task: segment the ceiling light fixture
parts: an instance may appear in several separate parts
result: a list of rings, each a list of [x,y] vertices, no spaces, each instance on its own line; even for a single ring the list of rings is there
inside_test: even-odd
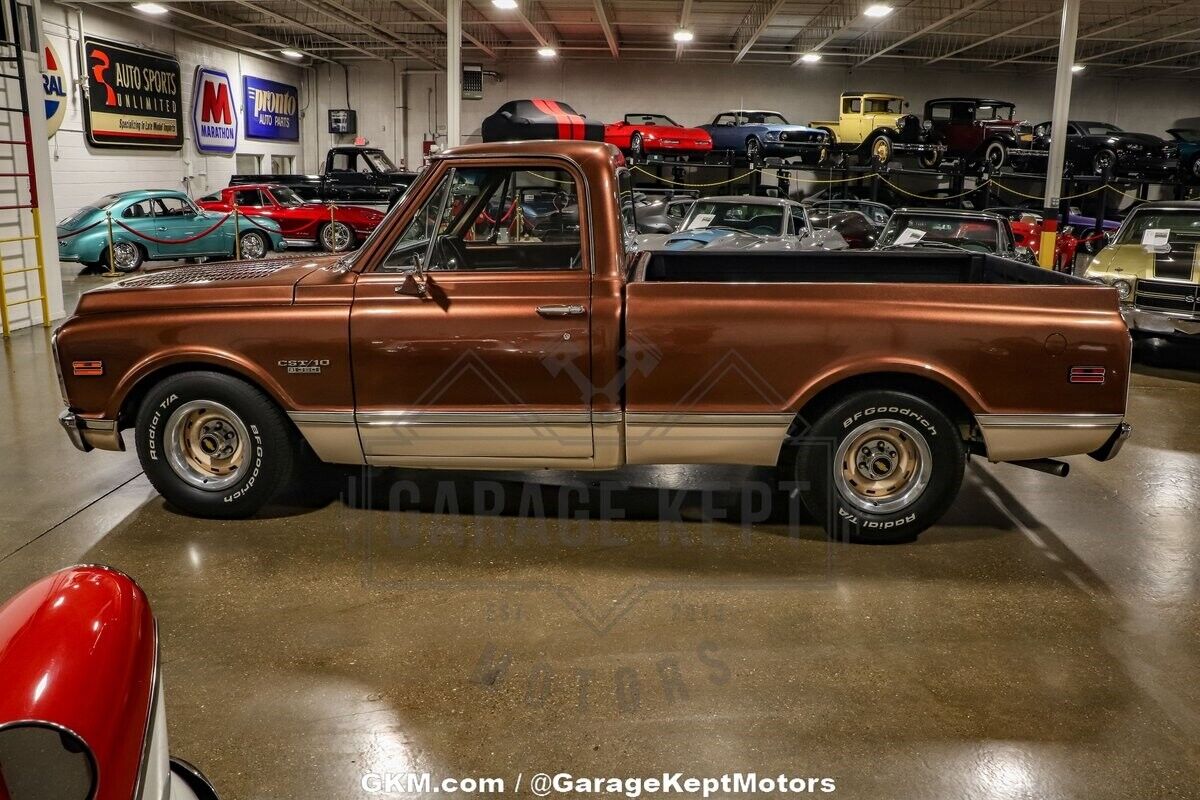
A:
[[[555,47],[546,46],[547,47],[542,47],[537,50],[538,55],[543,58],[554,58],[557,54]]]
[[[492,0],[493,6],[499,9],[508,10],[517,8],[517,0]]]
[[[814,63],[819,62],[822,58],[821,54],[815,53],[806,53],[802,55],[800,60],[805,63]]]
[[[1083,71],[1086,69],[1086,65],[1080,64],[1073,64],[1070,70],[1074,73],[1078,73]]]
[[[885,4],[872,4],[874,5],[867,6],[863,13],[868,17],[877,18],[887,17],[893,10],[892,6]]]
[[[165,6],[158,3],[150,2],[141,2],[132,4],[133,10],[143,14],[154,16],[160,16],[169,13],[169,9]]]
[[[694,40],[694,35],[692,31],[685,29],[679,29],[674,32],[673,37],[674,41],[678,43],[687,43]]]
[[[304,54],[302,52],[292,49],[284,49],[279,52],[284,57],[295,60],[299,60],[304,58]]]

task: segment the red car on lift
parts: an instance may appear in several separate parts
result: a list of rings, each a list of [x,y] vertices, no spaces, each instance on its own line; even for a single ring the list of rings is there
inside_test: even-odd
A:
[[[643,160],[649,153],[687,158],[698,156],[702,158],[712,150],[713,143],[710,135],[704,129],[681,126],[666,115],[641,113],[625,115],[623,120],[605,126],[604,140],[627,153],[635,160]]]
[[[230,212],[236,202],[240,212],[272,219],[280,225],[282,235],[289,247],[302,246],[318,246],[327,251],[338,252],[353,249],[377,227],[384,217],[384,213],[374,209],[351,205],[339,205],[305,201],[290,188],[279,184],[247,184],[228,187],[199,199],[197,204],[206,210]]]

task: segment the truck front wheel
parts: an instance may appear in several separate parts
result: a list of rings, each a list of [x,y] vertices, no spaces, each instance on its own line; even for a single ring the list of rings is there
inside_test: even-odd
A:
[[[889,543],[911,540],[942,517],[959,492],[966,463],[965,448],[955,425],[940,409],[922,398],[903,392],[889,390],[856,392],[821,415],[799,445],[795,461],[801,500],[831,538],[870,543]]]
[[[153,486],[169,503],[190,515],[209,518],[245,518],[260,510],[289,480],[303,451],[288,419],[265,393],[239,379],[220,373],[198,370],[168,377],[149,390],[136,416],[135,437],[140,463]]]

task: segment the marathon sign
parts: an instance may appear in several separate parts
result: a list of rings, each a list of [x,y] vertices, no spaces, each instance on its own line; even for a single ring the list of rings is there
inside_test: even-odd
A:
[[[298,89],[290,85],[251,76],[243,76],[246,138],[292,141],[299,141],[299,118]]]
[[[192,116],[195,144],[198,151],[204,154],[232,154],[236,149],[238,141],[238,127],[237,110],[234,103],[234,92],[230,78],[224,70],[199,65],[196,69],[193,90],[193,109]]]
[[[91,37],[84,37],[84,69],[86,80],[83,114],[89,143],[98,147],[120,147],[180,149],[183,143],[183,113],[179,62],[173,57],[125,44]]]

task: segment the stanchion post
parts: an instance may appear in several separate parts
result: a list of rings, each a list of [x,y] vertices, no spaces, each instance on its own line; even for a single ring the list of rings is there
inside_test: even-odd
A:
[[[111,210],[106,210],[107,236],[108,272],[104,273],[104,277],[118,277],[119,275],[115,267],[113,227]]]
[[[234,239],[235,248],[234,250],[235,260],[241,261],[240,242],[239,207],[236,201],[233,206],[232,212],[234,223]]]

